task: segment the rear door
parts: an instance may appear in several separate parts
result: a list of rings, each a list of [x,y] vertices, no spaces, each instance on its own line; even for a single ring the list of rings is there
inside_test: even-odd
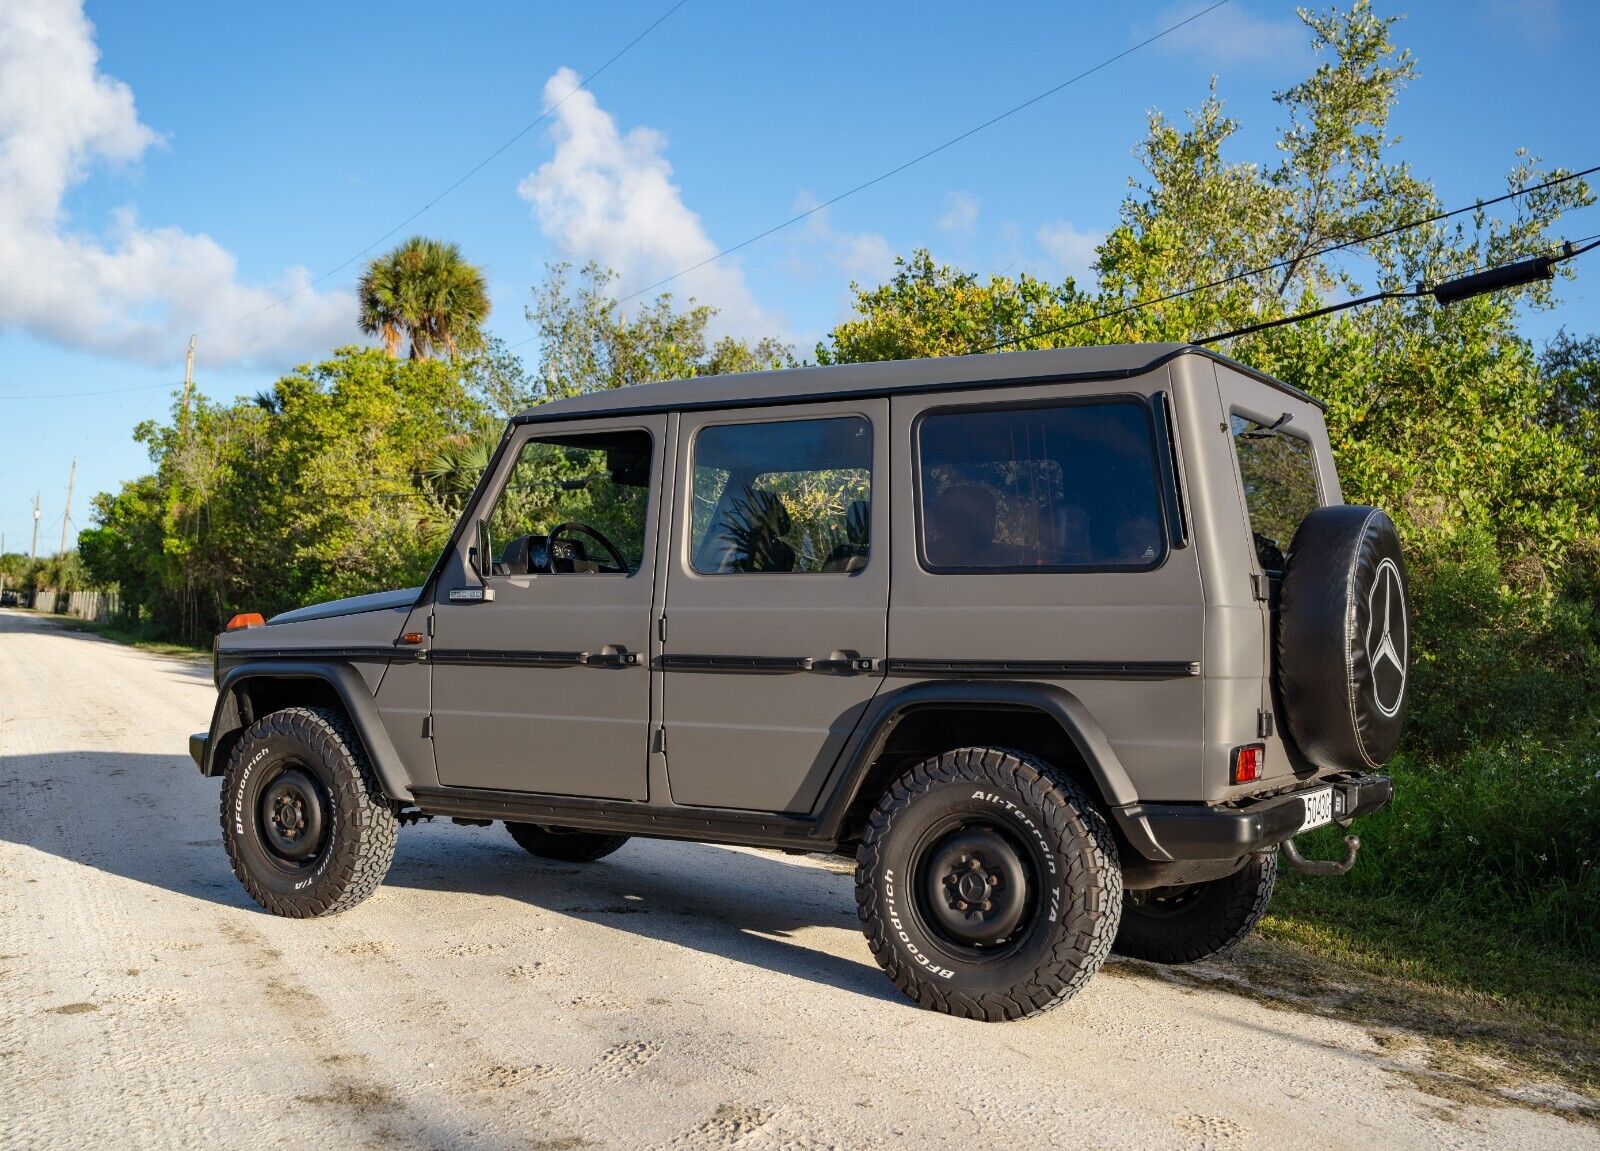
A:
[[[1258,674],[1252,677],[1250,700],[1229,698],[1231,686],[1213,678],[1213,721],[1230,717],[1236,743],[1251,725],[1268,747],[1263,769],[1265,779],[1284,779],[1308,769],[1282,740],[1284,733],[1260,719],[1248,726],[1244,710],[1247,702],[1261,718],[1278,714],[1271,688],[1274,673],[1273,616],[1286,557],[1298,525],[1313,508],[1342,502],[1321,411],[1316,405],[1219,365],[1216,369],[1218,399],[1226,422],[1237,504],[1235,513],[1219,521],[1207,544],[1233,553],[1222,570],[1250,580],[1250,589],[1239,586],[1219,590],[1236,603],[1253,603],[1261,648]]]
[[[886,400],[685,414],[681,419],[663,643],[664,740],[671,797],[676,804],[781,812],[806,812],[880,682],[889,585]]]

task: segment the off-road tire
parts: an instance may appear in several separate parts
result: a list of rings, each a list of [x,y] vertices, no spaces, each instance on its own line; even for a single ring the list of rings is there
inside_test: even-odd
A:
[[[506,826],[512,837],[529,853],[541,858],[569,862],[593,862],[611,854],[627,843],[630,837],[625,835],[612,835],[507,821]]]
[[[898,988],[921,1006],[955,1016],[987,1021],[1015,1020],[1048,1011],[1076,993],[1107,959],[1123,906],[1121,869],[1108,821],[1083,789],[1045,762],[1025,753],[990,746],[949,751],[914,767],[886,789],[869,817],[857,854],[856,892],[859,916],[874,957]],[[968,819],[987,822],[1028,852],[1035,866],[1026,885],[1032,914],[1015,936],[986,956],[950,943],[924,911],[928,899],[919,895],[935,881],[928,862],[953,835],[963,834]]]
[[[234,872],[251,897],[272,914],[295,918],[321,917],[344,911],[368,897],[383,881],[394,856],[399,825],[393,805],[385,798],[367,757],[346,716],[335,709],[296,707],[273,712],[254,723],[235,744],[225,773],[221,799],[221,820],[224,844]],[[316,782],[326,803],[323,848],[302,866],[290,866],[272,852],[259,810],[264,790],[273,786],[274,780],[295,768]]]
[[[1191,963],[1224,953],[1244,939],[1266,913],[1278,871],[1277,852],[1253,854],[1243,869],[1231,876],[1181,889],[1162,889],[1162,893],[1129,893],[1125,896],[1121,924],[1113,947],[1118,955],[1169,965]],[[1149,896],[1172,900],[1174,893],[1183,902],[1169,910],[1155,910]],[[1146,906],[1138,905],[1142,895]]]

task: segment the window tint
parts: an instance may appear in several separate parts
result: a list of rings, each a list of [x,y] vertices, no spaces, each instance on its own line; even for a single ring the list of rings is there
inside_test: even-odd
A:
[[[1283,571],[1286,553],[1301,520],[1320,503],[1311,443],[1287,430],[1273,430],[1237,413],[1231,417],[1232,433],[1258,562],[1264,571]]]
[[[587,435],[539,437],[526,442],[488,521],[497,575],[548,571],[579,574],[631,574],[642,565],[651,468],[652,439],[645,431],[631,430]],[[552,544],[548,535],[561,524],[584,525],[560,531]],[[622,562],[601,542],[602,538],[615,546]]]
[[[930,414],[922,420],[918,435],[922,546],[926,565],[935,571],[1034,570],[1156,566],[1166,554],[1148,412],[1134,400],[1090,404],[952,411]]]
[[[866,567],[870,550],[872,430],[868,419],[852,417],[705,426],[694,439],[690,560],[695,571],[705,574],[748,573],[850,573]]]

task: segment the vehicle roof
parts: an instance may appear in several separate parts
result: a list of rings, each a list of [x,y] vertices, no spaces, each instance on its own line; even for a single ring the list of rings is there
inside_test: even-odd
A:
[[[998,387],[1034,382],[1120,379],[1144,374],[1181,355],[1196,355],[1220,362],[1299,399],[1324,406],[1308,394],[1207,348],[1175,342],[1075,347],[1045,350],[860,363],[711,376],[642,384],[553,401],[518,415],[513,422],[522,423],[637,412],[770,405],[855,396],[968,388],[976,385]]]

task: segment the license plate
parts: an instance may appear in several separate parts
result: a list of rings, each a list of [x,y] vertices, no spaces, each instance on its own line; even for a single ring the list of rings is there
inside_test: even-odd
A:
[[[1331,823],[1333,818],[1333,790],[1330,786],[1307,794],[1302,797],[1304,812],[1299,831],[1303,832]]]

